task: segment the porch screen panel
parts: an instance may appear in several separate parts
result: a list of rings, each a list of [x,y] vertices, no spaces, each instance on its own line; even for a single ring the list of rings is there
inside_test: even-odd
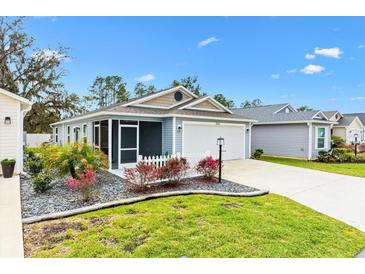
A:
[[[143,156],[151,156],[162,155],[162,123],[160,122],[142,122],[141,120],[139,128],[139,154]]]
[[[104,120],[100,122],[100,148],[107,156],[108,154],[108,120]]]

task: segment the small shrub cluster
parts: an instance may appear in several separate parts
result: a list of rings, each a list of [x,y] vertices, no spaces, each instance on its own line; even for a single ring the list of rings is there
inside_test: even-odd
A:
[[[54,178],[52,174],[45,171],[40,171],[36,176],[32,177],[32,182],[34,191],[38,193],[43,193],[52,188],[52,184],[51,184]]]
[[[152,183],[157,181],[162,180],[173,183],[180,183],[185,177],[190,167],[188,162],[186,158],[182,157],[176,157],[168,160],[163,167],[157,167],[152,164],[148,164],[142,161],[138,163],[136,167],[130,168],[125,169],[124,174],[127,183],[132,190],[139,191],[143,191]],[[207,156],[207,157],[199,161],[195,169],[205,177],[210,180],[217,174],[219,167],[219,160],[215,159],[211,156]]]
[[[219,159],[215,159],[211,156],[207,156],[207,157],[199,161],[196,167],[196,170],[200,173],[204,175],[204,177],[211,180],[214,176],[215,177],[218,172],[219,168]]]
[[[255,150],[252,157],[254,159],[258,159],[256,160],[260,159],[264,152],[264,150],[260,148],[259,148]]]
[[[344,140],[341,138],[337,136],[332,136],[332,146],[331,150],[327,151],[321,151],[319,152],[317,160],[321,162],[330,163],[365,163],[365,154],[363,153],[358,153],[356,157],[354,151],[354,146],[352,145],[346,145]]]
[[[96,183],[96,173],[90,168],[88,168],[84,170],[82,174],[80,174],[79,178],[67,178],[65,182],[69,187],[72,193],[76,190],[80,191],[81,194],[84,202],[87,202],[93,199],[93,187]]]

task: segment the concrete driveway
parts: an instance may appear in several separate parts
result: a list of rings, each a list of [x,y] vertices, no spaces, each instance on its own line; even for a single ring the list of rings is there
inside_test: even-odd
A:
[[[261,189],[266,189],[273,193],[279,194],[290,198],[315,210],[342,221],[355,227],[365,232],[365,178],[361,178],[330,173],[313,170],[282,165],[262,161],[252,160],[237,160],[233,161],[224,161],[223,177],[226,179]]]

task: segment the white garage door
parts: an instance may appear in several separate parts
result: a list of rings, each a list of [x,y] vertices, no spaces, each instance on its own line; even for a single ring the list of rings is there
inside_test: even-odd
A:
[[[183,132],[183,154],[190,162],[195,163],[199,160],[208,155],[218,158],[219,152],[218,154],[217,138],[222,137],[225,139],[225,145],[223,146],[222,153],[223,160],[244,159],[245,147],[244,145],[245,141],[245,125],[227,124],[203,123],[185,122]]]

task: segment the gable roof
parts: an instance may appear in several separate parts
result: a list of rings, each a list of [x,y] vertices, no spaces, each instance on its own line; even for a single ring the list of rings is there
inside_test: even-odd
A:
[[[358,116],[361,121],[365,127],[365,112],[363,113],[353,113],[343,114],[343,116]]]
[[[331,119],[334,115],[338,113],[340,116],[340,117],[344,117],[343,116],[339,111],[323,111],[324,115],[329,119]]]
[[[334,126],[339,127],[345,127],[350,125],[353,121],[358,120],[362,126],[364,126],[362,122],[359,118],[358,116],[353,116],[347,115],[343,117],[339,120],[337,125]]]
[[[29,100],[22,97],[14,93],[8,91],[4,89],[0,88],[0,94],[2,94],[9,97],[14,99],[20,102],[23,106],[28,107],[30,107],[32,104]]]
[[[135,116],[156,117],[160,118],[167,117],[192,117],[190,118],[199,117],[209,119],[217,119],[237,121],[255,122],[257,120],[234,114],[231,111],[209,96],[198,96],[183,87],[180,86],[156,92],[139,98],[132,99],[127,102],[118,103],[92,111],[81,114],[70,118],[64,119],[51,125],[61,124],[65,122],[70,122],[105,115],[124,115]],[[138,103],[149,100],[152,98],[156,98],[157,95],[163,95],[179,89],[182,89],[192,95],[192,99],[173,106],[168,108],[154,108],[146,106],[141,107]],[[208,99],[223,110],[223,111],[192,109],[184,108],[188,105],[195,102],[199,103],[200,102]],[[143,98],[143,101],[139,100]]]
[[[278,113],[278,109],[282,109],[289,104],[281,104],[269,105],[254,107],[235,109],[233,111],[235,114],[244,116],[249,118],[258,120],[257,124],[282,123],[299,123],[310,122],[331,123],[321,111],[317,110],[308,111],[300,112]],[[322,118],[316,118],[317,115],[322,116]]]
[[[232,114],[232,111],[227,108],[213,98],[212,98],[207,95],[206,95],[186,103],[178,108],[182,110],[182,109],[195,108],[193,107],[205,101],[209,101],[210,102],[222,111],[224,111]]]

